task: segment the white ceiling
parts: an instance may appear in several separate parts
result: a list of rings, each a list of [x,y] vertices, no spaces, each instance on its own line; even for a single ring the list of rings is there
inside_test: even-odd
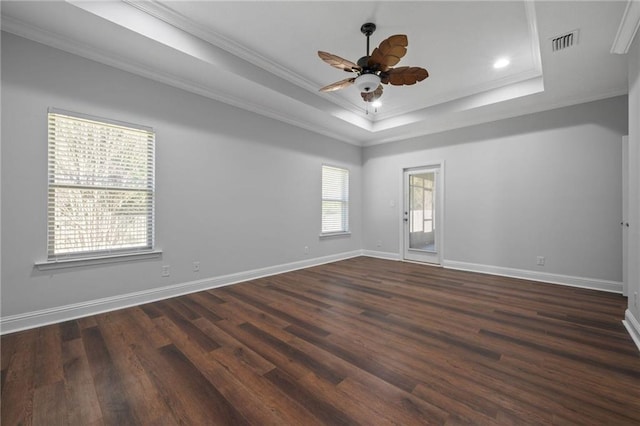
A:
[[[396,141],[406,138],[627,93],[627,56],[609,53],[628,3],[624,1],[415,1],[411,2],[267,1],[220,1],[86,2],[74,1],[20,2],[2,1],[2,29],[16,34],[304,128],[361,146]],[[385,86],[379,111],[365,112],[365,105],[355,87],[324,94],[317,89],[349,75],[322,62],[317,55],[318,49],[330,52],[355,62],[366,53],[366,39],[359,31],[364,22],[375,22],[378,28],[371,38],[371,49],[393,34],[407,34],[409,41],[408,52],[398,65],[424,66],[431,76],[414,86]],[[551,38],[578,29],[578,42],[569,49],[552,53]],[[506,55],[512,63],[504,69],[493,69],[493,61]]]

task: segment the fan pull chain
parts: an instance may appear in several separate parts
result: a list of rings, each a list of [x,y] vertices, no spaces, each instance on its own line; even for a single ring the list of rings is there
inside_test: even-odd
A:
[[[365,102],[365,115],[369,115],[369,109],[368,107],[370,103],[366,101]],[[376,113],[378,112],[378,106],[373,106],[373,112]]]

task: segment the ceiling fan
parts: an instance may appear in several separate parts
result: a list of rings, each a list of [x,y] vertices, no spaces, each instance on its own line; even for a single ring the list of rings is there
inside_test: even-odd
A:
[[[400,34],[389,37],[369,54],[369,38],[376,29],[376,25],[372,23],[366,23],[361,26],[361,31],[367,38],[367,54],[354,63],[338,56],[324,51],[318,51],[318,55],[323,61],[336,68],[349,72],[355,73],[356,77],[351,77],[328,85],[320,89],[321,92],[330,92],[338,90],[354,85],[361,91],[361,96],[365,102],[372,102],[380,98],[383,92],[382,84],[401,85],[412,85],[427,78],[429,74],[425,68],[404,66],[393,68],[407,52],[408,40],[406,35]]]

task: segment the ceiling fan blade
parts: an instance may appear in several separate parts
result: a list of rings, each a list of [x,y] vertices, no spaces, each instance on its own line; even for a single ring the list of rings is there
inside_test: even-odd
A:
[[[348,60],[324,51],[318,51],[318,55],[323,61],[336,68],[341,69],[348,72],[360,71],[361,69],[358,65]]]
[[[408,40],[406,35],[398,34],[390,37],[383,41],[372,53],[368,61],[368,67],[377,67],[381,71],[385,71],[397,64],[400,60],[407,52]]]
[[[385,72],[381,79],[381,83],[395,85],[412,85],[427,78],[429,75],[426,69],[418,67],[411,67],[406,66],[402,67],[394,68]]]
[[[335,91],[351,86],[355,80],[355,76],[354,78],[348,78],[328,85],[320,89],[318,89],[322,92],[330,92]]]
[[[379,86],[374,91],[370,92],[361,92],[362,99],[366,102],[372,102],[377,99],[381,97],[383,92],[383,87],[380,83]]]

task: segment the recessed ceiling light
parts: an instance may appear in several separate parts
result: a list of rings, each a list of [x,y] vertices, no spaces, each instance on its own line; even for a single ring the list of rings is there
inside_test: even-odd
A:
[[[507,58],[500,58],[494,62],[493,67],[496,69],[504,68],[510,64],[510,60]]]

